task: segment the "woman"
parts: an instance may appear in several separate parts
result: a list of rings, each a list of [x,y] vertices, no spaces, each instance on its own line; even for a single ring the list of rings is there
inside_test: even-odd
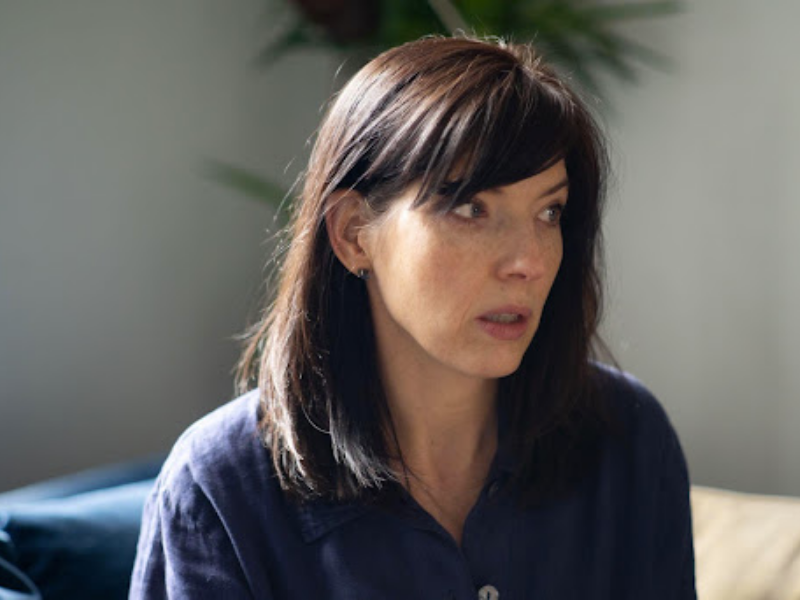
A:
[[[335,98],[319,132],[294,217],[274,303],[249,336],[238,374],[245,394],[197,423],[177,442],[147,503],[130,598],[406,599],[411,598],[695,598],[687,470],[678,440],[660,405],[633,379],[589,360],[600,311],[599,229],[606,164],[601,137],[586,107],[530,47],[465,39],[429,38],[392,49],[366,65]]]

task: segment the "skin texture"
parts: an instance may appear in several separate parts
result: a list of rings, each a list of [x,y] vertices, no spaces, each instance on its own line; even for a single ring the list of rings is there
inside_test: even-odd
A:
[[[406,486],[418,502],[460,543],[464,522],[481,489],[497,447],[496,396],[497,379],[516,370],[537,329],[541,314],[561,262],[563,249],[559,218],[568,196],[566,168],[562,160],[537,175],[503,187],[479,193],[471,202],[441,216],[425,206],[412,208],[417,189],[411,188],[395,200],[387,213],[375,219],[361,196],[352,192],[341,192],[326,222],[336,256],[354,273],[363,268],[371,272],[367,285],[375,331],[381,375],[404,462],[414,474]],[[482,315],[511,305],[531,310],[523,334],[515,339],[496,339],[478,321]]]
[[[436,215],[425,207],[414,210],[411,206],[416,190],[410,190],[394,203],[388,214],[377,224],[361,230],[359,237],[373,272],[368,289],[383,371],[412,370],[417,377],[497,379],[516,370],[537,329],[540,315],[562,260],[562,240],[556,209],[566,202],[566,187],[549,196],[544,193],[568,177],[562,161],[536,176],[476,196],[474,204],[464,205],[446,215]],[[487,334],[475,319],[487,312],[510,304],[525,307],[533,311],[524,335],[517,340],[499,340]]]

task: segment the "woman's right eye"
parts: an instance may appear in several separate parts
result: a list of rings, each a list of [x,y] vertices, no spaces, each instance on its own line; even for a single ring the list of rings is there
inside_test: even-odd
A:
[[[486,212],[485,208],[480,201],[472,200],[453,208],[451,212],[461,218],[472,220],[485,216]]]

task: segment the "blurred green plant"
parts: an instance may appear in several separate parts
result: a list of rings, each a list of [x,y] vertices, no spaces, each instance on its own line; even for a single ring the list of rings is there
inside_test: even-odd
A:
[[[291,0],[284,5],[283,26],[276,36],[260,53],[260,63],[268,66],[292,51],[304,48],[326,48],[349,52],[361,50],[374,53],[425,35],[454,33],[458,30],[482,36],[496,36],[517,40],[533,40],[541,52],[568,72],[573,73],[588,90],[599,94],[600,87],[593,72],[604,69],[626,81],[636,82],[637,76],[634,60],[656,68],[666,68],[669,64],[668,59],[649,48],[626,38],[617,31],[617,24],[634,19],[645,19],[674,14],[680,10],[680,0],[652,0],[611,3],[594,0]]]
[[[571,73],[587,91],[602,97],[602,90],[595,73],[606,71],[627,83],[638,82],[637,61],[655,69],[668,69],[671,61],[659,53],[620,34],[617,24],[636,19],[646,19],[675,14],[680,11],[680,0],[652,0],[614,3],[600,0],[290,0],[274,5],[279,11],[271,20],[281,23],[280,29],[258,55],[257,64],[267,68],[294,51],[317,48],[341,52],[343,56],[355,57],[358,63],[383,50],[426,35],[462,32],[482,36],[495,36],[518,41],[533,40],[540,52],[567,73]],[[250,197],[278,208],[284,223],[287,215],[283,208],[286,195],[277,184],[252,172],[216,161],[209,170],[213,178]]]
[[[286,196],[286,191],[278,184],[262,177],[247,169],[220,160],[207,160],[205,166],[205,172],[213,179],[232,189],[236,190],[246,196],[265,202],[274,207],[280,206]]]

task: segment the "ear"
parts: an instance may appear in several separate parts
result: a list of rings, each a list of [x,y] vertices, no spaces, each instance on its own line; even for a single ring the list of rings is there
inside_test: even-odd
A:
[[[325,216],[327,232],[333,251],[346,269],[355,274],[360,269],[370,269],[371,263],[364,244],[364,228],[369,222],[369,208],[361,194],[352,190],[336,190],[329,199],[330,209]]]

